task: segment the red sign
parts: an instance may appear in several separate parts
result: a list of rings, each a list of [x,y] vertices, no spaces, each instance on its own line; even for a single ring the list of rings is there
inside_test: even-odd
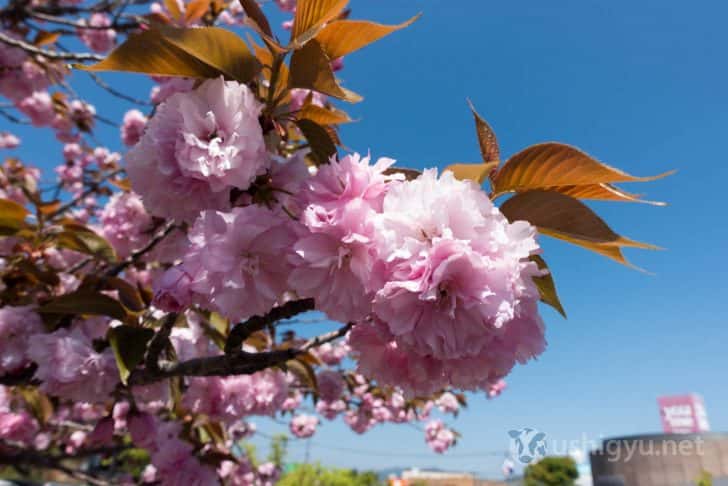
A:
[[[681,434],[707,432],[710,428],[704,403],[701,396],[694,394],[687,395],[658,397],[658,401],[663,429],[664,433],[672,433]]]

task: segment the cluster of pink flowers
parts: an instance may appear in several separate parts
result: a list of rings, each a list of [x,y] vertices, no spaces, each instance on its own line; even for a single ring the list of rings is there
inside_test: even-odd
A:
[[[113,354],[110,347],[101,352],[95,351],[92,340],[97,336],[87,334],[87,330],[79,326],[74,326],[71,330],[63,328],[53,332],[34,335],[30,341],[28,355],[38,366],[35,376],[42,381],[40,388],[48,394],[75,401],[93,403],[106,401],[119,382],[119,374]]]
[[[40,318],[31,307],[19,307],[5,306],[0,309],[0,376],[14,373],[29,365],[31,360],[28,354],[28,348],[31,342],[31,337],[38,333],[43,332],[43,325]]]
[[[249,87],[232,81],[225,81],[221,78],[206,81],[199,87],[190,93],[175,93],[159,106],[139,143],[130,150],[126,158],[128,174],[135,189],[141,196],[149,212],[155,216],[194,220],[201,209],[226,210],[230,208],[231,189],[246,190],[256,177],[264,172],[269,161],[258,117],[262,108]]]
[[[451,447],[455,443],[456,437],[453,431],[447,428],[441,420],[437,419],[427,422],[425,429],[425,440],[429,447],[436,453],[443,453]]]
[[[138,143],[142,136],[148,120],[146,116],[138,110],[134,109],[129,111],[124,115],[120,131],[122,142],[127,146],[132,146]]]
[[[90,28],[79,28],[79,36],[82,42],[86,45],[93,51],[101,53],[107,52],[114,46],[116,37],[116,31],[111,28],[104,28],[112,26],[112,20],[107,14],[101,13],[93,13],[88,20],[82,20],[81,24]]]
[[[152,219],[146,212],[139,197],[134,192],[118,192],[111,197],[101,212],[99,216],[103,236],[111,243],[120,258],[125,258],[134,250],[142,247],[149,239],[153,224]]]
[[[308,438],[314,435],[319,421],[317,417],[312,415],[301,414],[293,417],[290,423],[289,429],[294,436],[298,438]]]

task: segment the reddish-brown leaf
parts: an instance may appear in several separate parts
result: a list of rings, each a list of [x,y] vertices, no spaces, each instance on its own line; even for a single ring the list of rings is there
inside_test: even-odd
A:
[[[248,18],[254,25],[252,26],[261,33],[272,37],[273,34],[267,18],[258,4],[257,0],[239,0]]]
[[[511,221],[524,220],[538,227],[539,231],[543,234],[560,239],[612,258],[622,263],[628,264],[621,253],[621,247],[630,247],[646,249],[658,249],[654,245],[638,242],[621,236],[615,232],[598,216],[588,207],[576,199],[553,191],[534,190],[514,195],[501,206],[502,213]]]
[[[342,12],[348,3],[348,0],[298,0],[291,35],[291,47],[297,49],[303,46],[315,37],[327,23],[337,18]]]
[[[512,156],[493,177],[493,187],[496,195],[514,191],[519,192],[538,189],[577,185],[590,185],[604,183],[627,182],[644,182],[668,176],[671,172],[652,177],[636,177],[600,162],[580,150],[570,146],[558,143],[544,143],[532,146]]]
[[[498,161],[479,164],[471,164],[459,163],[450,165],[445,168],[445,171],[451,171],[455,177],[460,180],[472,180],[478,183],[479,185],[483,183],[489,175],[497,168]]]
[[[402,24],[390,26],[368,21],[350,20],[338,20],[328,24],[316,35],[316,39],[331,60],[347,55],[368,45],[396,31],[407,27],[417,20],[422,14],[418,14]]]
[[[495,133],[490,126],[477,112],[474,106],[470,100],[467,101],[474,117],[476,128],[476,132],[484,164],[485,163],[495,163],[496,168],[500,160],[500,151],[498,142]]]
[[[350,102],[358,102],[362,99],[359,95],[339,86],[330,65],[330,60],[326,55],[317,41],[313,40],[293,53],[290,64],[290,72],[289,87],[309,89]]]

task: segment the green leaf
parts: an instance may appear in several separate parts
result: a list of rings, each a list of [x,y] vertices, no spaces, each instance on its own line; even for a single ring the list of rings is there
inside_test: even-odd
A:
[[[64,230],[56,235],[58,246],[90,255],[109,261],[116,261],[116,256],[115,251],[108,241],[87,227],[83,225],[73,222],[68,222],[63,225]]]
[[[110,277],[105,280],[108,287],[117,291],[121,303],[128,309],[133,312],[140,312],[144,310],[146,306],[137,287],[122,279],[117,277]]]
[[[313,368],[309,363],[302,359],[296,358],[285,362],[285,366],[286,370],[292,373],[299,381],[302,385],[313,391],[315,395],[318,395],[318,388],[316,374]]]
[[[123,321],[127,317],[127,313],[123,306],[116,300],[102,293],[89,290],[80,290],[75,292],[63,295],[55,298],[40,307],[37,311],[44,314],[64,314],[75,315],[77,314],[106,316]]]
[[[154,335],[153,329],[124,325],[110,328],[107,334],[107,338],[114,354],[122,383],[126,385],[131,372],[143,361],[148,344]]]
[[[564,309],[560,301],[555,285],[552,274],[546,263],[542,257],[538,255],[533,255],[529,258],[536,263],[539,269],[549,271],[546,275],[532,278],[539,291],[541,301],[549,305],[559,312],[565,319],[567,317]]]
[[[159,26],[130,36],[126,41],[115,49],[103,60],[96,64],[88,66],[76,65],[78,69],[90,71],[118,71],[142,73],[153,75],[182,76],[197,78],[215,78],[221,76],[244,83],[253,79],[260,70],[260,65],[256,58],[252,55],[245,42],[231,31],[215,27],[191,28],[179,28],[167,26]]]
[[[329,163],[329,158],[337,153],[336,146],[329,133],[324,127],[310,120],[305,119],[295,122],[309,143],[312,155],[315,160],[317,165],[323,165]]]

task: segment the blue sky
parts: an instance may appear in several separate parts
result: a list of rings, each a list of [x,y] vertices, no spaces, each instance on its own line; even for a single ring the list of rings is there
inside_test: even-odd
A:
[[[498,133],[502,154],[509,155],[532,143],[555,140],[578,146],[603,161],[638,175],[651,175],[675,168],[680,172],[668,179],[630,188],[671,204],[665,208],[623,204],[593,205],[616,231],[635,239],[655,243],[668,249],[660,252],[632,251],[627,257],[655,275],[642,274],[564,243],[543,239],[544,253],[555,275],[568,320],[544,307],[549,348],[539,360],[512,372],[507,393],[492,402],[472,395],[470,407],[452,424],[464,434],[457,448],[441,457],[429,453],[421,432],[409,426],[383,426],[359,438],[340,423],[326,423],[311,443],[310,458],[334,465],[378,468],[415,465],[470,470],[497,477],[502,459],[486,454],[508,448],[507,429],[533,426],[557,441],[659,431],[657,395],[698,391],[704,396],[713,430],[728,430],[727,364],[728,316],[724,301],[728,296],[724,258],[728,247],[725,136],[728,125],[728,66],[725,59],[727,2],[704,0],[688,4],[674,0],[559,0],[555,1],[431,0],[352,0],[353,17],[394,23],[423,11],[424,15],[416,24],[348,58],[342,76],[347,86],[366,98],[349,110],[360,121],[343,129],[343,142],[352,149],[397,158],[403,165],[417,168],[478,160],[479,154],[466,98],[470,98]],[[49,131],[15,130],[24,140],[20,156],[45,167],[58,161],[59,151]],[[78,85],[106,116],[118,119],[129,106],[92,88],[81,74],[73,75]],[[106,79],[141,97],[149,91],[147,81],[132,75],[104,75]],[[117,130],[103,127],[97,137],[110,147],[119,147]],[[304,441],[291,444],[291,459],[303,459]],[[285,427],[263,421],[258,428],[269,435]]]

